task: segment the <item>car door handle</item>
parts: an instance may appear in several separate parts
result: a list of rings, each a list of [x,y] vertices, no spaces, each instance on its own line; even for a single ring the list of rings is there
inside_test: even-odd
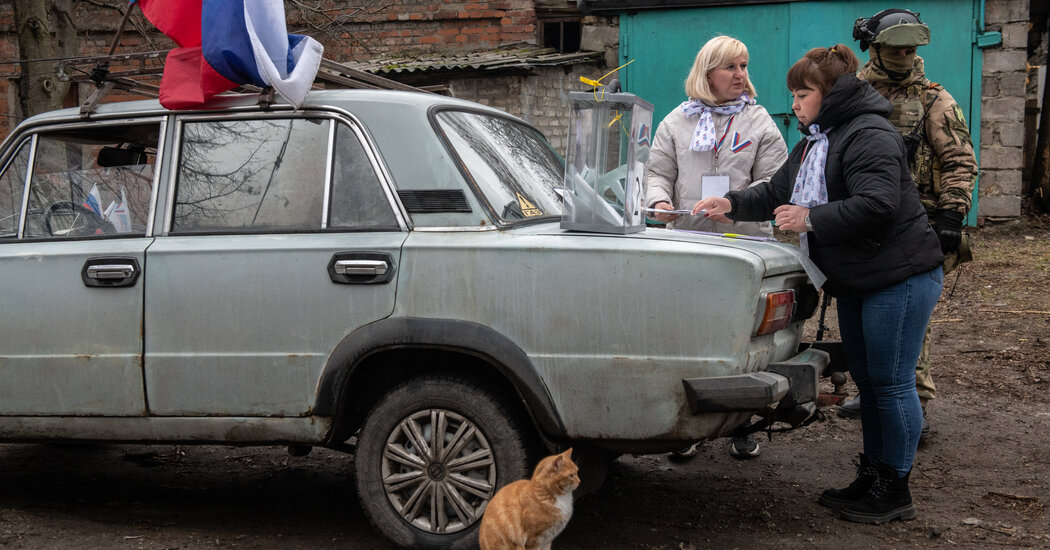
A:
[[[370,285],[387,283],[393,279],[396,267],[392,254],[384,251],[345,251],[334,253],[327,267],[330,279],[336,284]]]
[[[386,261],[378,260],[360,260],[337,260],[334,265],[334,270],[336,274],[343,275],[369,275],[376,276],[386,274],[390,266]]]
[[[82,280],[85,285],[91,287],[127,287],[134,286],[141,273],[138,261],[134,258],[128,257],[102,257],[100,258],[91,258],[85,261],[81,274]]]
[[[134,275],[134,266],[127,264],[103,264],[99,265],[92,265],[87,267],[86,272],[87,277],[91,279],[125,279]]]

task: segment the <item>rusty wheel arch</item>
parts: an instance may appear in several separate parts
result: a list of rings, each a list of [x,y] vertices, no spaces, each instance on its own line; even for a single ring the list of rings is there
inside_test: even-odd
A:
[[[476,323],[458,320],[406,317],[396,317],[378,321],[360,328],[344,338],[329,358],[319,384],[314,415],[334,417],[334,424],[327,443],[337,446],[356,432],[367,412],[385,392],[408,377],[437,372],[467,374],[511,396],[516,395],[543,439],[560,439],[565,437],[565,429],[548,391],[528,356],[509,339],[492,329]]]

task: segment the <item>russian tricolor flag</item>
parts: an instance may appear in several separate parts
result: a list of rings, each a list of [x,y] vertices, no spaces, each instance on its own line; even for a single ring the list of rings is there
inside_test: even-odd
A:
[[[101,218],[104,212],[101,209],[101,196],[97,184],[94,184],[87,195],[84,199],[83,206]]]
[[[311,37],[287,33],[283,0],[129,0],[138,3],[144,14],[155,26],[180,46],[168,53],[160,89],[160,103],[168,109],[182,109],[200,106],[213,96],[241,85],[272,86],[275,91],[296,107],[301,105],[315,78],[323,55],[323,46]]]

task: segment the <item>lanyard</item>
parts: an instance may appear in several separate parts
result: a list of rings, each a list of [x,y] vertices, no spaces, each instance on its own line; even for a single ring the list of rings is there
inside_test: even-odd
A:
[[[806,156],[808,153],[808,149],[809,145],[813,142],[807,140],[807,141],[804,146],[803,152],[800,159],[800,166],[805,160]]]
[[[735,114],[731,115],[725,130],[721,137],[715,145],[713,152],[713,173],[718,175],[718,165],[719,151],[729,132],[735,118]]]

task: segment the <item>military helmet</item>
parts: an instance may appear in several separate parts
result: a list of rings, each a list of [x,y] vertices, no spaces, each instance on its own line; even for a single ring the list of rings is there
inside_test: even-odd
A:
[[[905,9],[888,9],[879,12],[870,18],[858,18],[853,29],[853,38],[860,41],[861,52],[867,50],[871,44],[893,48],[927,45],[930,41],[930,29],[919,18],[919,14]]]

